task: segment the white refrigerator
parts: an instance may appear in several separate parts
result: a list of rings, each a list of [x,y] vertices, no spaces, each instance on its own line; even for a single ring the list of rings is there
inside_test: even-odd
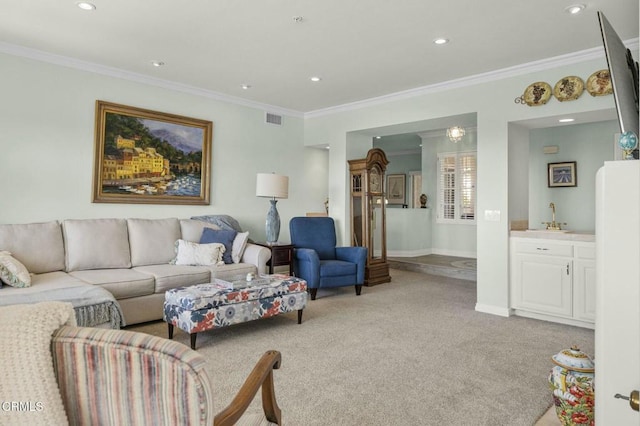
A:
[[[619,397],[629,397],[632,391],[640,389],[640,161],[607,161],[596,176],[596,311],[595,346],[595,425],[640,425],[640,413],[631,409],[629,401]]]

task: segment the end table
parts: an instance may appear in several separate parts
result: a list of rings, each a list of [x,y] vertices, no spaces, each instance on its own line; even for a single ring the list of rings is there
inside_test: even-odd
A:
[[[289,275],[293,277],[293,250],[294,246],[292,244],[284,243],[279,243],[255,242],[255,244],[271,249],[271,259],[266,263],[269,267],[269,274],[274,274],[274,266],[280,266],[289,265]]]

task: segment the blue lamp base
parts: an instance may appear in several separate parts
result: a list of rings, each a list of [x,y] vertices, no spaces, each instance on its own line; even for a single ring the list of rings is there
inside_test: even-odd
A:
[[[276,208],[277,199],[270,200],[271,206],[268,212],[266,220],[266,239],[267,243],[273,243],[277,242],[279,236],[280,228],[280,219],[279,214]]]

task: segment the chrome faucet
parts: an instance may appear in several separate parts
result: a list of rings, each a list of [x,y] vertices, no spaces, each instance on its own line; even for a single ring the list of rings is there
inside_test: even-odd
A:
[[[552,210],[552,221],[550,222],[542,222],[542,224],[546,225],[546,229],[549,230],[557,230],[555,231],[561,230],[561,225],[566,225],[566,223],[562,223],[556,222],[556,212],[555,205],[552,201],[549,205],[549,208],[553,209]]]

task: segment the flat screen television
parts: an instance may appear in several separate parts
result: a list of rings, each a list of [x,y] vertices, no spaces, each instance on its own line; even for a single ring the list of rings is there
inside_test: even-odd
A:
[[[624,44],[602,12],[598,11],[598,15],[605,53],[610,73],[613,92],[619,124],[622,133],[629,131],[639,134],[638,75],[638,62],[634,60],[630,50]],[[634,157],[638,159],[638,148],[634,152]]]

